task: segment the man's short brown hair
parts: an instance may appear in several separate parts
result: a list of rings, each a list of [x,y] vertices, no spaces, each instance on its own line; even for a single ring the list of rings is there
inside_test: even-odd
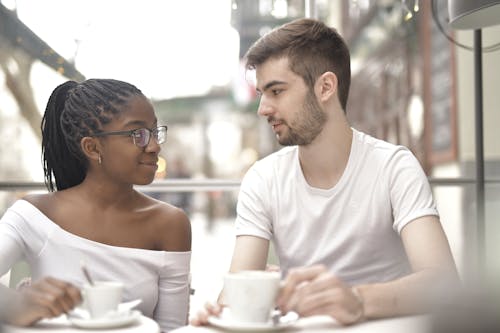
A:
[[[261,64],[272,58],[279,58],[284,57],[288,58],[290,68],[293,72],[302,77],[308,87],[312,89],[317,78],[324,73],[330,71],[337,75],[338,83],[338,96],[341,105],[345,112],[350,84],[350,56],[348,48],[343,39],[336,30],[319,21],[311,19],[296,19],[273,30],[256,41],[245,54],[247,69],[255,69]]]

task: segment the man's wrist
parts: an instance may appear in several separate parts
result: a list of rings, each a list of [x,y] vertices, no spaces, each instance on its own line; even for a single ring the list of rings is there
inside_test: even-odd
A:
[[[355,323],[358,323],[365,320],[364,307],[364,299],[359,290],[357,287],[352,287],[351,290],[353,294],[358,302],[359,308],[359,312],[356,317],[357,318],[353,321],[353,325]]]

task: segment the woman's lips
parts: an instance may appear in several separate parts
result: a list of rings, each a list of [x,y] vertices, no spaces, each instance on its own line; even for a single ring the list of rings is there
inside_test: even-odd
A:
[[[150,162],[140,162],[140,166],[141,165],[151,168],[154,168],[156,170],[158,168],[157,161],[152,161]]]

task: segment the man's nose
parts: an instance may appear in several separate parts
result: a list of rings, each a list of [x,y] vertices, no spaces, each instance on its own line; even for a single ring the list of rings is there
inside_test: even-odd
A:
[[[257,110],[258,115],[262,116],[266,116],[270,115],[273,111],[273,109],[272,105],[268,102],[264,96],[262,96],[259,103],[258,112]]]

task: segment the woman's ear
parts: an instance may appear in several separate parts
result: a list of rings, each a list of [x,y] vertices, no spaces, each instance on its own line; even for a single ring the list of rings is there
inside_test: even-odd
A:
[[[81,148],[84,154],[89,160],[90,161],[94,161],[98,163],[100,163],[101,158],[100,149],[99,143],[96,138],[90,137],[83,137],[80,142],[81,146]]]
[[[316,85],[315,89],[318,95],[319,101],[325,102],[337,94],[338,88],[338,83],[337,76],[332,72],[324,72],[316,81]]]

